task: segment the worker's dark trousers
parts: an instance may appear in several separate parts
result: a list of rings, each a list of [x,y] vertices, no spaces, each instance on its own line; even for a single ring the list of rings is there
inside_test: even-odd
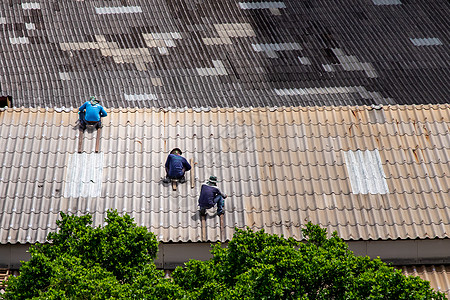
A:
[[[97,129],[98,128],[101,127],[101,120],[97,122],[93,123],[93,122],[86,121],[85,116],[85,112],[83,111],[81,112],[79,112],[80,127],[83,129],[85,129],[88,123],[92,125],[95,125]]]
[[[219,215],[223,213],[224,211],[224,198],[219,193],[213,200],[214,204],[217,204],[217,214]],[[204,207],[200,207],[200,211],[203,216],[206,212],[206,209],[212,208],[210,207],[206,208]]]

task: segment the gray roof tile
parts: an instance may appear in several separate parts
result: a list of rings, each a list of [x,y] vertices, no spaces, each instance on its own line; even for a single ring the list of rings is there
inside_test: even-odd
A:
[[[194,5],[182,2],[171,3],[137,0],[127,6],[105,3],[100,6],[90,1],[58,0],[58,9],[43,0],[36,1],[12,5],[7,1],[0,2],[0,65],[2,69],[0,80],[0,94],[12,96],[15,107],[75,107],[92,95],[102,98],[106,107],[218,107],[273,106],[287,103],[295,106],[448,103],[450,96],[447,84],[450,80],[449,45],[446,39],[450,34],[447,17],[450,13],[450,3],[445,0],[402,3],[394,0],[375,0],[349,5],[344,1],[322,3],[291,0],[283,1],[244,2],[210,1]],[[273,89],[339,88],[348,86],[362,86],[369,92],[364,95],[354,94],[345,96],[334,94],[299,95],[291,93],[288,97],[271,93]],[[125,95],[156,95],[158,100],[128,101]],[[223,61],[223,67],[216,68],[214,61]],[[228,82],[241,83],[230,88]],[[180,75],[181,68],[186,74]],[[195,95],[185,91],[195,91]]]

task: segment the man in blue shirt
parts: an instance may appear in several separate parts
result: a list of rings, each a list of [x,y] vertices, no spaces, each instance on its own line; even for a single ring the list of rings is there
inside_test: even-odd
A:
[[[166,183],[170,182],[171,179],[179,179],[181,184],[186,181],[185,176],[185,172],[190,170],[191,166],[185,158],[181,156],[182,152],[179,148],[174,148],[170,153],[166,161],[165,165],[166,173],[166,177],[163,181]]]
[[[80,126],[82,130],[86,129],[86,124],[96,125],[96,128],[102,128],[101,121],[101,117],[107,116],[107,113],[103,107],[99,104],[99,100],[92,96],[89,101],[85,102],[79,109],[79,114]]]
[[[221,192],[217,187],[217,177],[211,175],[207,183],[202,185],[199,200],[198,199],[200,210],[201,215],[206,215],[206,209],[213,208],[217,203],[217,215],[221,216],[224,212],[224,199],[227,198],[227,195]]]

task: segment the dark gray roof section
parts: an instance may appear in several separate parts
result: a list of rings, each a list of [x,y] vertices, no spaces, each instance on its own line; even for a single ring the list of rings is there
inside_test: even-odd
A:
[[[450,98],[450,45],[450,4],[449,0],[420,1],[337,0],[333,1],[295,0],[274,1],[202,0],[164,0],[86,1],[64,0],[55,1],[39,0],[31,1],[9,0],[0,2],[0,94],[11,95],[15,106],[36,107],[77,107],[92,94],[103,100],[107,107],[217,107],[280,106],[333,106],[346,105],[447,103]]]

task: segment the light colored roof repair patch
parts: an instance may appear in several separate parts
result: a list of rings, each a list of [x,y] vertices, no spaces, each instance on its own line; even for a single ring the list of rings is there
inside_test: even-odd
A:
[[[345,160],[347,167],[347,171],[349,174],[353,194],[388,194],[389,192],[379,153],[378,149],[371,150],[361,151],[362,150],[344,152],[345,154]]]
[[[104,154],[102,153],[74,153],[70,155],[68,164],[66,170],[67,174],[65,180],[64,197],[68,198],[71,197],[97,197],[101,196],[103,174]]]

